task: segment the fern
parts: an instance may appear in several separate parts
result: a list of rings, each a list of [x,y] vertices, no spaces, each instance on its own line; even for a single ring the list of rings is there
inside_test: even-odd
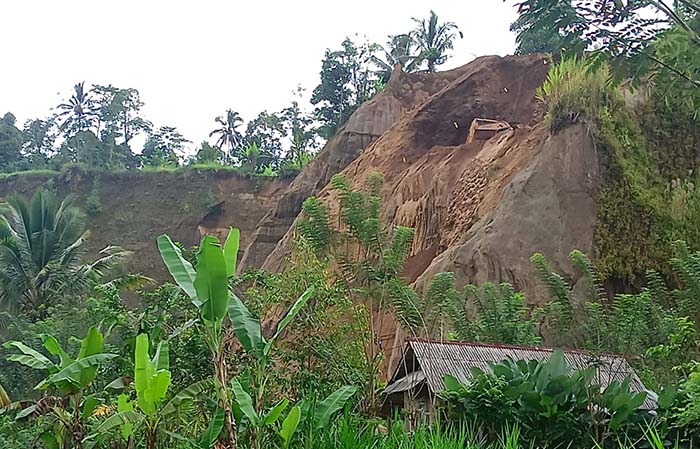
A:
[[[553,271],[545,257],[540,253],[535,253],[531,258],[531,260],[540,275],[541,279],[547,286],[552,300],[557,302],[562,305],[563,309],[571,316],[572,306],[572,294],[571,290],[563,277]]]
[[[669,290],[660,274],[655,270],[648,270],[646,273],[646,279],[647,289],[657,303],[669,306],[671,297]]]
[[[297,224],[297,228],[304,239],[309,242],[314,251],[318,253],[327,250],[330,244],[331,235],[329,219],[327,209],[320,200],[315,197],[309,197],[304,202],[302,208],[303,214]]]
[[[395,278],[388,281],[386,285],[392,311],[394,316],[404,328],[412,332],[415,336],[423,326],[422,305],[420,298],[412,288],[404,284],[398,279]]]
[[[422,301],[423,307],[423,314],[425,318],[425,330],[428,335],[442,335],[445,328],[446,318],[449,317],[449,312],[450,305],[454,303],[460,295],[454,287],[454,274],[450,272],[439,273],[434,276]]]
[[[589,294],[591,299],[595,299],[602,303],[604,303],[607,299],[606,293],[597,271],[589,258],[585,254],[578,250],[574,250],[570,253],[570,257],[573,267],[581,272],[589,285]]]

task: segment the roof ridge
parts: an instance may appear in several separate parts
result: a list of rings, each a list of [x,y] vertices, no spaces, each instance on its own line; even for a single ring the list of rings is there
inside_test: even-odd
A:
[[[497,343],[476,342],[464,340],[444,340],[435,338],[415,337],[410,336],[405,338],[405,342],[415,342],[439,344],[493,348],[506,349],[527,350],[543,352],[553,352],[557,350],[561,350],[566,353],[586,355],[602,355],[624,359],[633,358],[633,355],[627,355],[603,351],[598,352],[589,350],[562,348],[551,348],[539,346],[527,345],[520,345]]]

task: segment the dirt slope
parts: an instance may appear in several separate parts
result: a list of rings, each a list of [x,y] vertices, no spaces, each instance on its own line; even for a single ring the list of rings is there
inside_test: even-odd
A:
[[[203,232],[223,235],[230,225],[240,227],[242,244],[248,244],[258,223],[265,211],[272,207],[273,202],[289,184],[289,180],[257,180],[244,177],[235,172],[226,170],[190,170],[174,172],[139,172],[99,173],[72,170],[58,175],[44,175],[22,174],[0,179],[0,197],[15,192],[31,196],[37,187],[42,186],[55,190],[60,197],[70,193],[76,195],[78,205],[85,211],[88,197],[96,186],[102,211],[88,218],[88,228],[92,233],[87,245],[92,254],[111,244],[117,244],[134,252],[128,266],[132,271],[142,273],[159,280],[170,280],[157,252],[156,237],[165,232],[188,247],[198,244]]]
[[[414,280],[427,268],[433,258],[461,240],[474,223],[500,201],[500,192],[512,175],[526,165],[547,133],[539,124],[541,115],[534,97],[536,88],[541,84],[548,69],[543,56],[481,57],[461,68],[459,76],[413,109],[403,114],[399,120],[343,171],[355,185],[361,185],[371,172],[381,172],[384,176],[383,196],[385,221],[414,228],[416,235],[413,246],[409,277]],[[514,131],[500,134],[488,142],[478,141],[466,145],[469,126],[475,117],[502,119],[519,125]],[[293,233],[287,233],[267,259],[264,267],[275,270],[281,269],[288,254]],[[320,194],[333,207],[337,205],[327,187]]]
[[[357,158],[361,151],[377,139],[405,113],[448,85],[452,81],[460,77],[465,68],[461,68],[436,74],[407,74],[397,69],[393,74],[385,89],[369,101],[361,105],[344,126],[324,147],[317,156],[294,180],[259,223],[242,259],[242,268],[260,267],[280,240],[287,232],[301,210],[303,201],[308,197],[316,194],[327,185],[333,175],[341,171]]]
[[[595,197],[598,184],[598,164],[595,146],[583,127],[575,126],[551,137],[543,122],[543,109],[535,97],[535,91],[545,78],[548,68],[545,56],[480,57],[457,71],[460,75],[412,109],[404,112],[388,130],[375,140],[343,170],[353,185],[360,186],[371,172],[383,173],[384,222],[415,228],[415,237],[405,276],[423,290],[437,272],[454,271],[459,288],[470,282],[507,281],[525,292],[530,303],[544,301],[529,258],[537,250],[549,258],[554,268],[566,274],[570,269],[568,254],[572,249],[591,250],[596,212]],[[490,139],[466,143],[470,124],[475,117],[505,120],[517,126]],[[282,270],[294,236],[293,226],[265,260],[264,268]],[[402,336],[393,323],[386,322],[381,331],[384,347],[393,348],[401,344]],[[327,185],[317,194],[328,204],[332,214],[337,214],[338,203]]]

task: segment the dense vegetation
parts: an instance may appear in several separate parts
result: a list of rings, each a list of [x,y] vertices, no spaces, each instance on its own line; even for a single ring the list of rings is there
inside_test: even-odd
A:
[[[571,263],[580,275],[576,284],[553,270],[543,254],[534,254],[531,261],[550,297],[528,298],[508,283],[456,286],[453,273],[438,273],[424,292],[414,290],[402,277],[414,230],[382,222],[381,174],[373,174],[359,187],[340,174],[330,182],[339,203],[337,221],[320,198],[305,199],[293,252],[283,273],[236,272],[240,235],[233,227],[225,241],[206,235],[197,248],[185,248],[164,234],[156,243],[173,283],[158,284],[144,275],[127,273],[121,261],[133,255],[111,245],[94,260],[87,260],[82,250],[89,236],[84,215],[71,197],[59,199],[50,191],[38,190],[32,198],[9,197],[0,210],[0,330],[4,356],[0,364],[0,446],[6,448],[344,448],[570,447],[574,448],[693,447],[700,437],[700,278],[697,132],[700,5],[693,0],[678,1],[673,9],[662,2],[596,2],[593,10],[583,2],[533,0],[520,3],[520,17],[513,27],[519,34],[519,51],[550,50],[558,57],[538,95],[546,106],[545,121],[552,135],[573,124],[584,124],[598,145],[605,176],[599,193],[595,254],[571,253]],[[399,62],[407,70],[433,70],[442,63],[459,31],[433,14],[412,32],[392,37],[382,60],[375,45],[343,42],[342,49],[325,53],[320,85],[314,90],[315,118],[303,114],[297,100],[280,114],[262,113],[240,132],[241,117],[231,109],[216,119],[215,145],[204,144],[191,163],[236,166],[249,173],[267,174],[307,160],[317,133],[328,139],[386,81],[389,68]],[[138,91],[80,84],[49,120],[28,122],[21,132],[8,114],[0,124],[3,170],[54,167],[74,161],[105,169],[179,165],[186,140],[173,127],[156,128],[139,115]],[[437,422],[417,424],[409,409],[380,419],[387,349],[382,332],[386,320],[395,320],[409,335],[484,342],[550,346],[625,354],[652,392],[632,391],[629,378],[602,387],[595,382],[595,366],[573,370],[558,350],[546,362],[505,360],[475,373],[468,383],[445,375]],[[141,153],[133,153],[129,144],[139,132],[148,135]],[[665,19],[644,19],[642,8],[656,8]],[[624,96],[632,90],[644,100],[631,105]],[[126,297],[139,297],[139,308],[126,307]],[[654,411],[640,408],[648,398],[657,403]]]

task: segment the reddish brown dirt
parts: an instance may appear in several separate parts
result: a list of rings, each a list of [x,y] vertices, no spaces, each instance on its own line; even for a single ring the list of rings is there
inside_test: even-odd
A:
[[[542,121],[542,108],[534,93],[546,76],[548,64],[542,55],[479,58],[454,72],[457,76],[415,107],[405,111],[382,135],[371,143],[342,171],[354,186],[360,187],[371,173],[378,172],[384,175],[382,194],[384,201],[383,218],[386,223],[414,227],[415,237],[405,273],[407,279],[423,291],[435,273],[453,271],[459,288],[468,282],[507,281],[524,290],[531,302],[541,302],[528,257],[541,250],[558,270],[568,267],[567,255],[574,248],[589,250],[592,244],[597,167],[590,137],[578,127],[552,139]],[[469,127],[475,117],[506,120],[516,128],[487,139],[466,144]],[[282,270],[295,234],[292,226],[265,260],[264,268]],[[393,321],[384,319],[378,332],[382,338],[382,346],[391,352],[401,346],[403,337]],[[327,185],[318,194],[328,205],[332,216],[337,216],[338,201]]]

